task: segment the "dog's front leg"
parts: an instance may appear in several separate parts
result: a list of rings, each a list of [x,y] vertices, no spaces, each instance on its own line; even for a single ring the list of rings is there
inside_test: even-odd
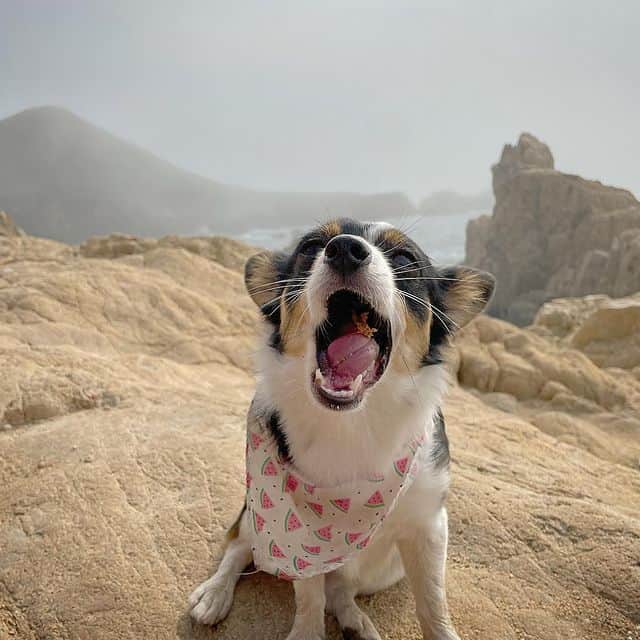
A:
[[[447,550],[448,529],[446,508],[442,507],[438,512],[420,525],[418,531],[413,530],[411,538],[400,540],[398,544],[407,576],[409,580],[416,602],[417,615],[421,624],[424,640],[460,640],[450,620],[446,598],[445,585],[445,569]]]
[[[317,576],[295,581],[294,585],[296,609],[294,623],[287,640],[325,640],[325,605],[326,601],[324,585],[324,574]]]

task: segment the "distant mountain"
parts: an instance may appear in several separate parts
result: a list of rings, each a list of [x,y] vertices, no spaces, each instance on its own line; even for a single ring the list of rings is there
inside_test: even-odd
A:
[[[5,209],[28,233],[70,242],[80,242],[89,236],[120,232],[146,236],[219,232],[229,233],[240,232],[256,227],[302,225],[333,216],[347,216],[374,219],[414,214],[416,208],[402,192],[365,195],[350,193],[281,193],[253,190],[225,185],[180,169],[148,152],[105,131],[63,109],[52,107],[40,107],[23,111],[0,122],[0,210]]]
[[[465,194],[461,194],[451,190],[441,190],[433,193],[422,200],[418,206],[418,212],[423,215],[448,214],[466,213],[469,212],[489,213],[493,208],[494,200],[490,191],[483,192],[469,195]]]

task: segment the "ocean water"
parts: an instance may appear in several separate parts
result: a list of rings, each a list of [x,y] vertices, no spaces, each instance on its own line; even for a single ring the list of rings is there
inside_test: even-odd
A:
[[[467,222],[483,213],[474,211],[457,214],[418,216],[407,216],[399,218],[389,218],[387,221],[408,234],[430,257],[437,264],[447,265],[462,262],[465,252],[465,236]],[[304,225],[295,227],[259,228],[240,234],[235,234],[236,238],[252,245],[269,249],[284,249],[296,241],[309,227]]]

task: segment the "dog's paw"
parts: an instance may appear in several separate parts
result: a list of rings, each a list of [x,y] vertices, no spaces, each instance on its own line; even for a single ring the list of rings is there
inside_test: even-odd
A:
[[[207,625],[212,625],[218,623],[227,616],[232,605],[235,585],[233,580],[225,579],[214,575],[196,588],[189,597],[189,604],[191,608],[190,615],[196,622]]]
[[[342,607],[337,613],[338,620],[341,630],[343,640],[381,640],[381,637],[369,617],[352,601],[350,605]]]
[[[360,611],[358,616],[354,616],[347,626],[343,626],[341,630],[343,640],[381,640],[381,637],[367,615]]]

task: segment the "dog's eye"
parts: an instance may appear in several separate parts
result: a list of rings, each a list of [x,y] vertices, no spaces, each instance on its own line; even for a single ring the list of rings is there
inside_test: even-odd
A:
[[[300,254],[307,256],[314,256],[323,248],[323,244],[320,240],[316,239],[310,239],[303,243],[303,244],[300,248]]]
[[[405,250],[402,250],[397,252],[392,256],[391,261],[393,267],[396,268],[406,267],[410,265],[416,264],[416,260],[415,256],[411,253]]]

